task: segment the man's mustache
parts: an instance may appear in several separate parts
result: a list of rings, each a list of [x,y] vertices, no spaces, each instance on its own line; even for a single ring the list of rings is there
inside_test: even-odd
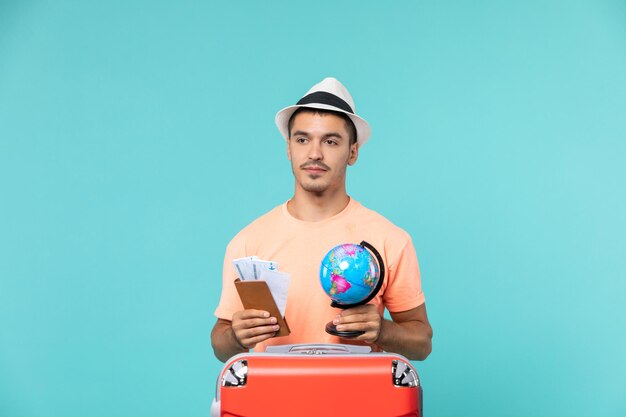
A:
[[[310,163],[305,163],[300,166],[301,169],[312,168],[318,168],[326,170],[330,170],[330,167],[320,162],[314,163],[308,162]]]

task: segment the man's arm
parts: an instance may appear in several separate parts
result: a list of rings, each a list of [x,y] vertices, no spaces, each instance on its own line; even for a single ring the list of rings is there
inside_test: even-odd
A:
[[[232,321],[222,319],[218,319],[211,333],[211,340],[215,355],[220,361],[224,362],[233,356],[240,353],[247,352],[258,343],[270,338],[274,336],[280,327],[276,324],[276,318],[270,317],[268,312],[259,310],[243,310],[235,313]]]
[[[424,360],[431,353],[433,331],[427,317],[425,303],[413,309],[402,312],[390,313],[393,321],[387,320],[380,316],[375,305],[369,304],[344,310],[334,322],[337,326],[337,330],[362,330],[366,333],[353,339],[361,340],[371,344],[375,344],[386,351],[400,354],[412,360]]]

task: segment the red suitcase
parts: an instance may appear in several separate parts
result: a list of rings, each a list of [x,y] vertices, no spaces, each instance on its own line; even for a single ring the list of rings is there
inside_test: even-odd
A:
[[[228,360],[218,378],[216,393],[211,409],[211,417],[262,417],[266,416],[315,417],[335,416],[422,417],[422,390],[417,373],[407,358],[400,355],[389,353],[371,353],[369,347],[349,345],[285,345],[268,347],[266,352],[239,354]]]

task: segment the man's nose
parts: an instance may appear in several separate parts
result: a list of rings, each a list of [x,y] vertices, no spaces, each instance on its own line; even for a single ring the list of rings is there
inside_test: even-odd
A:
[[[318,141],[312,141],[311,144],[309,151],[309,159],[314,160],[321,160],[323,159],[323,155],[321,145]]]

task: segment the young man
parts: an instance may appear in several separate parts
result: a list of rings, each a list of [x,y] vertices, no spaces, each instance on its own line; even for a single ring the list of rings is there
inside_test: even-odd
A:
[[[356,115],[352,98],[343,85],[333,78],[326,78],[315,86],[296,104],[277,112],[276,123],[287,143],[287,155],[290,160],[295,181],[295,190],[292,198],[259,218],[239,232],[228,245],[224,261],[222,296],[214,315],[218,318],[211,335],[212,343],[217,358],[223,361],[236,354],[253,349],[263,351],[268,345],[302,343],[357,343],[370,345],[373,349],[399,353],[411,359],[424,360],[431,351],[432,330],[427,317],[416,255],[410,236],[377,213],[362,206],[346,193],[346,169],[357,161],[360,148],[369,138],[370,130],[366,121]],[[330,249],[341,243],[358,243],[364,240],[372,244],[382,255],[386,269],[385,281],[379,294],[368,304],[343,310],[333,309],[319,282],[320,261]],[[278,328],[276,319],[264,311],[243,309],[234,285],[236,274],[231,260],[252,255],[279,263],[281,271],[289,273],[291,278],[285,315],[291,331],[290,336],[274,338]],[[358,330],[366,332],[357,338],[343,339],[326,333],[325,324],[332,320],[340,331]],[[384,307],[390,312],[391,320],[383,319]]]

